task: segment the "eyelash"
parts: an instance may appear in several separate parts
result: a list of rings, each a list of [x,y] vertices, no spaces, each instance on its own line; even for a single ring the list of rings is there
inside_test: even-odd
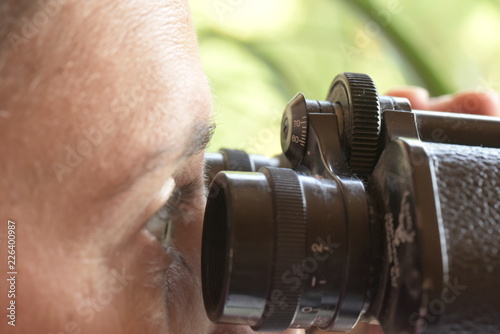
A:
[[[150,218],[146,224],[146,228],[166,247],[171,236],[171,231],[173,227],[173,222],[183,219],[188,220],[189,216],[195,209],[194,200],[199,192],[200,188],[199,182],[193,181],[183,185],[175,187],[166,203]]]
[[[170,197],[164,206],[172,219],[177,219],[178,217],[183,215],[183,209],[187,210],[192,209],[193,201],[198,194],[200,190],[200,186],[198,182],[193,181],[181,186],[176,186]]]

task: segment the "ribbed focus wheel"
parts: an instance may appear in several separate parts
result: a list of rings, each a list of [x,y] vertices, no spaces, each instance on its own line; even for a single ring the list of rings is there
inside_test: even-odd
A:
[[[283,331],[289,327],[294,317],[301,293],[301,289],[284,281],[283,274],[295,266],[300,265],[305,257],[307,231],[306,226],[306,212],[300,183],[296,173],[292,169],[266,167],[263,171],[267,178],[272,189],[275,218],[275,234],[274,269],[270,292],[266,309],[261,323],[257,329],[261,331]],[[276,300],[277,296],[282,298],[283,302]]]
[[[343,119],[340,123],[340,131],[344,145],[344,152],[348,166],[354,173],[365,180],[372,172],[378,159],[381,123],[380,106],[377,90],[373,82],[370,77],[364,74],[352,73],[342,73],[335,78],[330,90],[328,100],[333,103],[338,103],[342,106],[343,114]]]

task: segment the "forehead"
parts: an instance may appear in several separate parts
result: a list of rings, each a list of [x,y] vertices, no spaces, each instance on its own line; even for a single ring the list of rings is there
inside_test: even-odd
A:
[[[135,1],[123,3],[105,0],[100,4],[93,2],[68,2],[54,13],[48,25],[14,51],[10,45],[3,44],[9,51],[0,70],[0,108],[13,116],[3,122],[4,136],[12,139],[12,143],[26,141],[28,132],[30,145],[8,153],[19,162],[15,171],[21,173],[23,162],[29,170],[33,166],[27,157],[36,160],[42,174],[48,174],[58,182],[51,164],[57,162],[65,165],[70,171],[64,182],[90,177],[98,184],[100,179],[114,180],[128,171],[140,169],[150,156],[167,155],[170,165],[197,150],[210,115],[210,91],[198,58],[195,36],[185,1]],[[74,151],[80,158],[78,165],[70,166],[65,162]],[[43,2],[32,1],[33,7],[24,12],[29,18]],[[87,143],[91,144],[87,151],[80,149]],[[87,19],[82,13],[93,13]],[[97,170],[102,172],[102,177],[96,174]],[[13,28],[12,32],[23,33]]]

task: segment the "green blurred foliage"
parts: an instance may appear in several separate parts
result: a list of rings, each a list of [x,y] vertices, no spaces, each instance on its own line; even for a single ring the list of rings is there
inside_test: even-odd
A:
[[[213,89],[215,120],[218,126],[209,151],[215,151],[222,147],[241,148],[249,152],[270,155],[279,153],[279,126],[284,105],[300,90],[311,99],[324,99],[331,81],[336,74],[347,71],[369,74],[374,80],[380,93],[394,86],[409,85],[425,86],[433,95],[452,93],[458,90],[500,90],[500,65],[496,56],[500,54],[500,39],[496,37],[500,29],[500,2],[481,0],[451,1],[403,0],[190,0],[198,33],[202,60]]]

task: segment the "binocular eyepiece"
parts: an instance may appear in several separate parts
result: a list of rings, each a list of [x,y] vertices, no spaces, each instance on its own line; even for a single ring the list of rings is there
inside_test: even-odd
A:
[[[407,99],[379,95],[371,79],[365,74],[343,73],[334,79],[326,101],[308,100],[299,92],[285,108],[281,129],[281,141],[284,157],[268,158],[234,150],[226,150],[206,156],[211,183],[205,215],[202,245],[202,284],[205,307],[209,318],[215,322],[248,325],[258,331],[280,331],[289,328],[320,329],[330,331],[349,331],[360,321],[378,320],[386,333],[447,333],[457,329],[478,332],[500,331],[500,324],[495,315],[500,306],[499,256],[494,251],[500,238],[500,120],[489,117],[412,110]],[[483,298],[489,300],[480,317],[476,311]],[[483,283],[475,281],[478,274]]]

